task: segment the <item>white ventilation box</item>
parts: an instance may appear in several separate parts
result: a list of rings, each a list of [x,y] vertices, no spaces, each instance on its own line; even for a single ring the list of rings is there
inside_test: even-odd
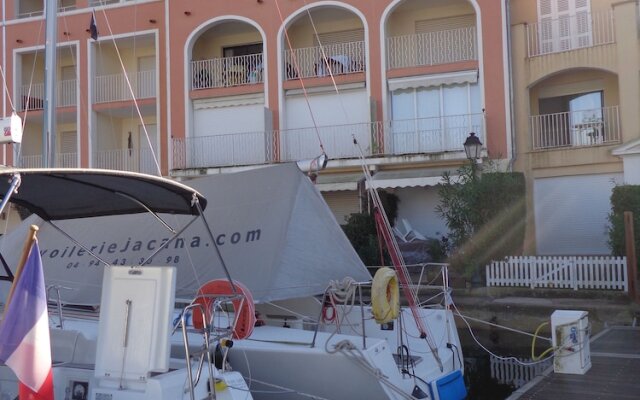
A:
[[[554,368],[554,373],[581,374],[585,373],[591,368],[590,351],[590,329],[588,321],[588,312],[584,311],[564,310],[556,310],[551,314],[552,343],[555,349]]]

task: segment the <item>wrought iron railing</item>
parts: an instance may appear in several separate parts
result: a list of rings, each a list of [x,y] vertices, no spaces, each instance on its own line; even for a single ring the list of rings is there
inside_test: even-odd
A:
[[[590,146],[614,143],[621,141],[621,129],[618,105],[610,107],[570,112],[536,115],[530,117],[530,126],[534,150],[538,150],[563,147],[571,147]]]
[[[290,80],[301,78],[310,78],[363,72],[366,68],[365,45],[364,41],[351,42],[334,44],[289,50],[284,51],[284,80]]]
[[[131,92],[124,74],[117,74],[98,76],[94,78],[94,102],[97,103],[132,100],[135,95],[137,99],[156,97],[156,70],[148,70],[128,74],[134,96],[131,95]]]
[[[159,173],[156,165],[152,151],[148,149],[117,149],[115,150],[98,151],[93,154],[92,166],[95,168],[119,170],[155,174]]]
[[[44,83],[37,83],[30,85],[24,85],[18,88],[17,98],[18,102],[17,107],[19,111],[24,111],[28,109],[32,110],[37,109],[43,109],[44,105]],[[62,107],[75,106],[77,102],[77,79],[70,79],[57,82],[57,107]]]
[[[462,28],[425,33],[391,37],[387,38],[387,65],[388,69],[422,66],[426,66],[472,60],[477,60],[477,50],[476,29],[475,25]]]
[[[242,56],[228,57],[194,61],[191,62],[191,86],[192,90],[198,89],[217,88],[260,83],[264,81],[263,72],[263,56],[261,53]]]
[[[464,142],[470,132],[475,132],[481,141],[485,142],[484,114],[471,114],[445,117],[395,121],[381,121],[353,124],[245,133],[233,133],[173,139],[173,169],[252,165],[277,162],[297,161],[317,157],[323,150],[332,159],[346,159],[360,157],[360,147],[365,156],[439,153],[447,151],[462,151]],[[359,148],[353,145],[354,138],[358,140]]]
[[[592,13],[581,12],[577,14],[556,19],[544,19],[538,22],[527,25],[527,35],[528,55],[531,57],[589,47],[607,44],[615,42],[615,30],[614,19],[612,11]]]

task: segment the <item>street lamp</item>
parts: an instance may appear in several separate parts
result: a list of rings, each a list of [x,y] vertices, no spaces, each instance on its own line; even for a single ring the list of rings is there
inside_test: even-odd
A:
[[[478,137],[474,136],[477,134],[475,132],[471,132],[467,138],[464,143],[464,147],[467,159],[471,160],[475,164],[480,157],[481,147],[482,149],[482,144]]]

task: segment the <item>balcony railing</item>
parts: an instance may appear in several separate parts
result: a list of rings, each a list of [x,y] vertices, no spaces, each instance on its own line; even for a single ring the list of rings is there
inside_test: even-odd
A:
[[[289,80],[301,78],[309,78],[363,72],[366,66],[365,49],[365,41],[351,42],[288,50],[284,51],[284,60],[285,64],[284,73],[284,79]],[[300,71],[296,71],[296,64],[299,70]],[[323,60],[326,55],[326,61]]]
[[[352,144],[355,137],[366,156],[437,153],[448,151],[462,151],[464,142],[470,132],[476,132],[481,141],[485,141],[484,114],[471,114],[436,118],[365,123],[284,130],[272,132],[241,133],[173,139],[173,169],[252,165],[276,162],[296,161],[313,158],[320,154],[319,136],[327,156],[333,159],[341,159],[356,158],[360,156],[359,149]],[[279,138],[279,148],[275,148],[276,138]]]
[[[27,108],[31,110],[38,109],[36,110],[43,109],[44,105],[44,83],[31,84],[31,90],[29,93],[29,85],[24,85],[18,89],[18,94],[17,98],[19,99],[17,106],[20,111],[25,111]],[[77,101],[77,80],[75,79],[60,81],[57,84],[57,107],[64,107],[75,106]]]
[[[387,153],[399,154],[432,153],[463,150],[463,145],[470,132],[475,132],[478,138],[485,144],[484,125],[484,114],[483,113],[471,114],[404,120],[395,120],[390,122],[390,128],[386,135]]]
[[[614,23],[613,13],[609,11],[594,13],[581,13],[556,19],[547,19],[527,25],[527,33],[528,55],[530,57],[613,43],[615,42]]]
[[[295,161],[317,157],[320,152],[320,140],[329,158],[336,159],[353,158],[358,157],[360,153],[353,143],[353,138],[357,139],[366,156],[372,154],[372,137],[380,131],[380,123],[361,123],[357,124],[326,126],[314,128],[307,128],[284,130],[280,131],[281,149],[281,161]]]
[[[35,17],[42,16],[44,13],[44,9],[39,9],[41,10],[36,10],[27,12],[25,11],[21,12],[19,11],[17,15],[19,19]],[[71,4],[65,5],[59,4],[57,12],[61,13],[73,10],[77,9],[75,4]]]
[[[118,149],[116,150],[99,151],[94,153],[92,166],[95,168],[107,169],[156,174],[158,170],[155,163],[152,151],[147,149]]]
[[[425,33],[393,37],[387,38],[387,64],[389,69],[443,64],[477,59],[476,29],[474,25],[462,28]]]
[[[261,132],[239,133],[175,139],[173,140],[174,164],[175,169],[216,167],[223,166],[252,165],[264,164],[273,161],[275,157],[272,132]]]
[[[191,61],[192,90],[198,89],[217,88],[258,83],[263,83],[263,54],[252,54],[250,55],[220,58],[195,61]]]
[[[78,165],[78,154],[74,152],[75,153],[57,153],[55,156],[55,163],[56,167],[61,168],[76,168]],[[25,155],[20,157],[20,166],[24,168],[42,168],[42,155]]]
[[[125,101],[133,99],[124,74],[109,75],[99,76],[94,79],[94,103],[101,103],[119,101]],[[129,74],[129,79],[136,99],[151,98],[156,96],[156,70],[149,70]]]
[[[531,131],[533,142],[533,149],[538,150],[565,147],[575,147],[600,145],[620,142],[621,138],[620,120],[618,106],[589,110],[530,116]]]

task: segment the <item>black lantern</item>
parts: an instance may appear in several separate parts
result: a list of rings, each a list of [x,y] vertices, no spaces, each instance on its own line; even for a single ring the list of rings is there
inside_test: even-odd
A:
[[[474,161],[480,158],[481,148],[482,148],[482,144],[478,137],[474,136],[477,134],[475,132],[471,132],[467,138],[464,143],[464,147],[467,159]]]

